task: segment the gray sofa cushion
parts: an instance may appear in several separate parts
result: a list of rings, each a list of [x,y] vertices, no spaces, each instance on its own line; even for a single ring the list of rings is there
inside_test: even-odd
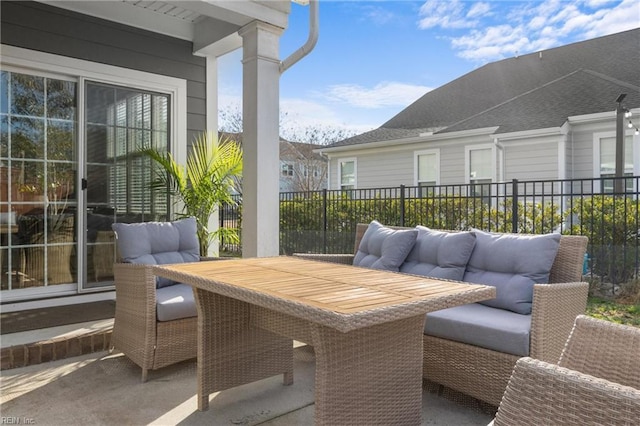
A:
[[[148,222],[127,224],[121,223],[113,223],[112,228],[116,235],[119,254],[123,262],[155,265],[199,261],[199,244],[196,231],[196,218],[187,218],[171,222]],[[175,282],[165,278],[158,277],[157,284],[158,288],[174,284]]]
[[[186,284],[174,284],[176,285],[167,286],[157,289],[156,294],[156,311],[158,321],[168,321],[185,318],[193,317],[197,316],[195,301],[192,287]]]
[[[399,268],[413,247],[418,233],[416,229],[402,230],[394,230],[386,227],[376,221],[372,221],[369,225],[361,241],[357,252],[354,258],[353,265],[398,272]]]
[[[436,311],[426,315],[425,334],[430,335],[519,356],[528,356],[530,339],[531,315],[524,315],[501,309],[495,308],[476,303]]]
[[[531,311],[534,283],[548,283],[550,271],[558,250],[560,238],[559,234],[532,235],[510,234],[493,234],[475,230],[476,238],[476,244],[469,260],[463,280],[472,283],[491,285],[496,287],[497,298],[481,302],[486,305],[509,310],[522,314],[529,314]]]
[[[445,232],[433,230],[422,226],[417,226],[418,234],[415,245],[400,268],[400,272],[432,277],[455,280],[463,280],[466,266],[475,245],[475,234],[470,232]]]

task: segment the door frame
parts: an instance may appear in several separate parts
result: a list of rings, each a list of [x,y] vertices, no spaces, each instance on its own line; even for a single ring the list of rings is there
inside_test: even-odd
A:
[[[85,102],[84,94],[86,80],[125,87],[168,94],[170,98],[169,105],[171,113],[170,117],[171,123],[169,131],[170,150],[175,159],[180,163],[185,163],[187,156],[187,83],[185,79],[155,74],[137,70],[104,64],[6,45],[0,45],[2,68],[10,67],[19,73],[21,69],[32,73],[53,74],[77,79],[77,102],[78,108],[77,119],[78,127],[77,154],[79,159],[76,188],[81,188],[82,179],[85,178],[85,134],[84,130],[85,116],[84,106]],[[96,292],[113,291],[112,286],[89,289],[83,289],[83,284],[86,268],[85,261],[86,233],[79,233],[77,237],[78,255],[78,279],[76,284],[11,290],[2,292],[2,302],[14,302],[29,299],[46,298]],[[85,229],[85,215],[79,212],[84,212],[86,205],[85,196],[79,195],[77,202],[77,229]]]

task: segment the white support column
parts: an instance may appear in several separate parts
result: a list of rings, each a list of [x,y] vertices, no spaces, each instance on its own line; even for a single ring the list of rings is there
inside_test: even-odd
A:
[[[279,252],[279,66],[279,39],[283,29],[258,21],[253,21],[238,32],[243,39],[243,153],[244,157],[243,170],[243,202],[242,237],[243,257],[258,257],[277,256]]]
[[[217,132],[218,128],[218,78],[217,57],[213,56],[206,56],[206,131],[211,132]],[[208,230],[214,231],[219,228],[219,213],[217,209],[216,212],[209,217]],[[219,241],[215,241],[208,247],[208,256],[219,256]]]

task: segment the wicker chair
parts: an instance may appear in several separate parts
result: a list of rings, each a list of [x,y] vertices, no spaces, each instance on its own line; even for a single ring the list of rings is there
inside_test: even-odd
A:
[[[158,320],[157,287],[157,278],[152,272],[152,263],[175,263],[175,260],[171,262],[157,262],[153,261],[149,264],[137,263],[116,263],[113,268],[116,291],[116,305],[113,334],[111,342],[112,348],[121,351],[130,359],[142,368],[142,382],[147,380],[149,370],[155,370],[169,365],[196,357],[197,345],[197,316],[163,321]],[[117,230],[114,224],[119,255],[123,257],[124,262],[132,262],[126,254],[131,251],[131,237],[123,243],[122,230]],[[190,218],[182,221],[191,221],[188,225],[193,228],[193,238],[189,238],[191,254],[196,253],[195,260],[199,259],[198,253],[199,247],[195,231],[195,221]],[[166,255],[166,248],[156,249],[151,245],[151,250],[160,250]]]
[[[526,357],[517,362],[501,403],[493,425],[540,425],[544,424],[581,425],[637,425],[640,418],[640,328],[620,325],[579,315],[559,362],[554,364]]]
[[[586,306],[588,290],[588,283],[581,282],[583,261],[588,241],[587,237],[562,235],[560,241],[559,249],[552,267],[548,284],[535,284],[534,289],[531,319],[530,357],[555,363],[560,355],[577,315],[584,313]],[[423,336],[423,377],[430,382],[467,395],[487,403],[493,407],[498,407],[514,367],[520,356],[509,354],[451,340],[428,335]],[[294,254],[298,256],[323,261],[349,264],[353,262],[354,254]],[[357,224],[354,251],[357,250],[369,224]]]

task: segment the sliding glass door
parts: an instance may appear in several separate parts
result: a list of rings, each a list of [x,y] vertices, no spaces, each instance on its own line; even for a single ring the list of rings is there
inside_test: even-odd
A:
[[[152,193],[150,186],[154,171],[152,162],[138,152],[142,147],[152,147],[164,151],[168,149],[169,97],[163,94],[152,93],[99,83],[86,82],[86,192],[86,259],[87,271],[85,288],[92,288],[112,284],[112,265],[117,256],[111,224],[117,222],[139,222],[166,219],[168,214],[167,194]]]
[[[167,219],[169,210],[168,194],[153,193],[149,187],[155,172],[152,162],[138,152],[141,147],[149,147],[167,151],[169,145],[170,95],[68,77],[18,70],[3,70],[0,75],[0,290],[25,293],[25,297],[59,293],[64,294],[113,286],[112,266],[117,256],[111,225],[116,222],[136,222]]]

